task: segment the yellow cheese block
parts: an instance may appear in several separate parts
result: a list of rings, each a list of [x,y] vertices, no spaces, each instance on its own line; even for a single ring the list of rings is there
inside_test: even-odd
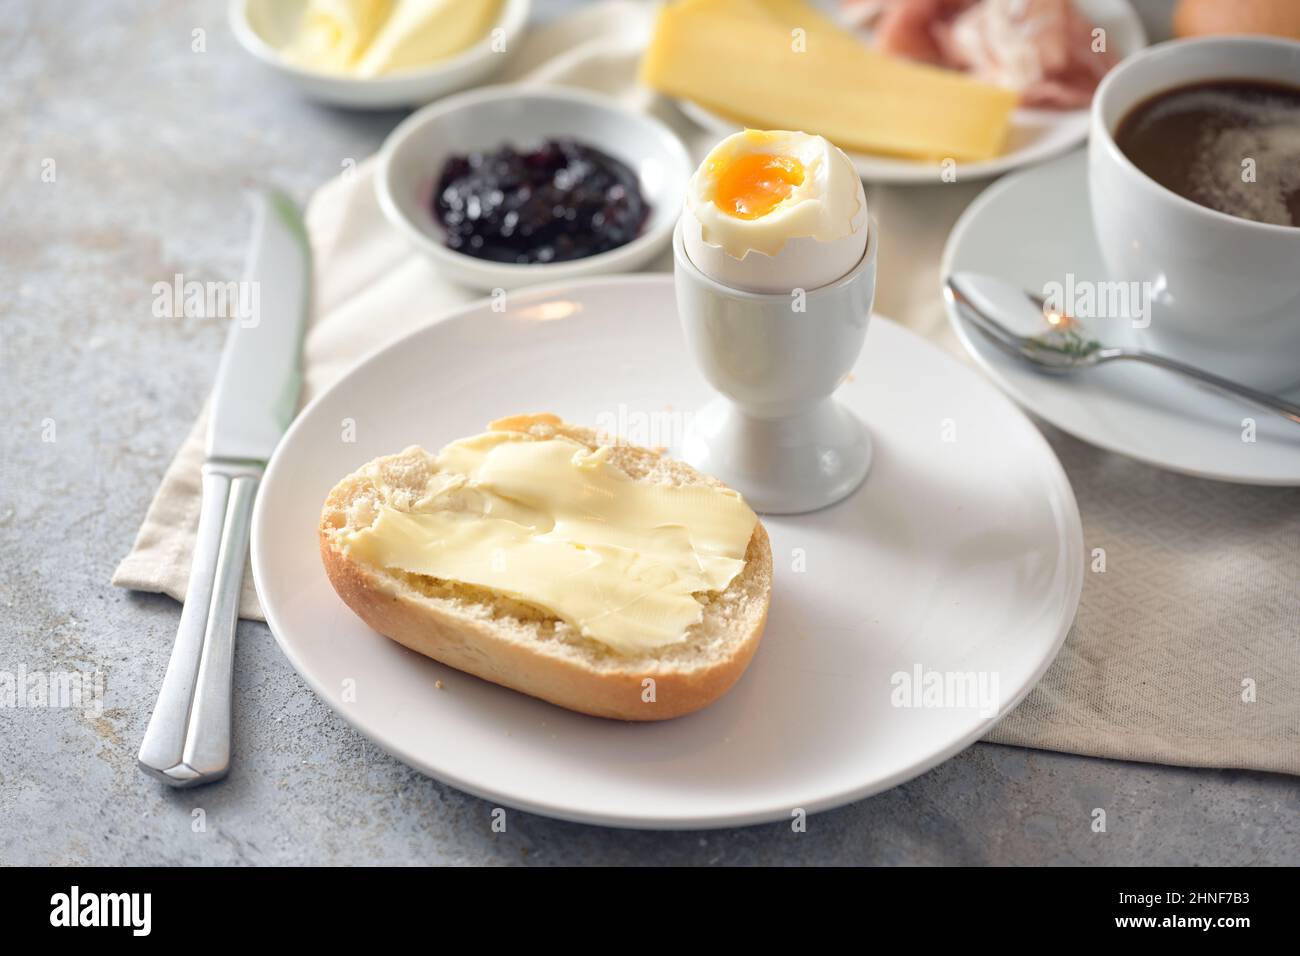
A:
[[[840,42],[859,49],[864,45],[861,40],[804,0],[745,0],[748,4],[789,29],[800,28],[808,34],[825,42]]]
[[[652,41],[642,63],[642,82],[660,92],[697,103],[753,127],[799,130],[822,135],[844,149],[919,159],[968,161],[989,159],[1001,153],[1018,95],[1013,91],[973,80],[961,74],[879,54],[799,0],[681,0],[662,9]]]

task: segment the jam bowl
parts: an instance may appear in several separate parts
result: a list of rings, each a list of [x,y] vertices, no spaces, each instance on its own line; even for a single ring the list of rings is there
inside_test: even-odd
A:
[[[679,138],[656,118],[624,109],[616,100],[579,89],[499,85],[451,97],[416,112],[392,132],[381,149],[376,181],[379,205],[390,222],[447,277],[460,284],[483,291],[636,270],[666,251],[694,165]]]

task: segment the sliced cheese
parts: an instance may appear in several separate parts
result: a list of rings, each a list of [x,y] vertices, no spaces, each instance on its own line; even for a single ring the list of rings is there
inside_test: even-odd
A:
[[[652,41],[642,63],[642,81],[666,95],[691,100],[752,127],[801,130],[822,135],[844,149],[920,159],[970,161],[992,158],[1002,151],[1017,98],[1016,92],[974,80],[960,74],[877,53],[799,0],[682,0],[661,10]]]
[[[696,594],[723,591],[741,570],[757,518],[737,493],[708,485],[674,486],[636,482],[609,461],[609,447],[593,451],[568,439],[537,440],[523,433],[495,431],[449,444],[437,457],[438,474],[427,495],[409,511],[383,506],[372,526],[349,534],[344,545],[353,559],[387,568],[490,589],[543,609],[618,653],[631,654],[682,641],[704,613]]]

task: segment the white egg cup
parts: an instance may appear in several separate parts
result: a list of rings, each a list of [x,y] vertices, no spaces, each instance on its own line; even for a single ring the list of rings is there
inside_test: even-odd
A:
[[[878,245],[875,222],[869,222],[867,248],[856,266],[838,280],[818,288],[780,293],[752,293],[735,290],[706,276],[686,255],[680,219],[673,238],[676,300],[688,348],[703,376],[721,395],[695,414],[683,439],[682,458],[741,492],[756,512],[791,515],[816,510],[843,499],[862,483],[871,465],[872,447],[866,427],[833,397],[834,390],[846,380],[863,348],[874,296]]]

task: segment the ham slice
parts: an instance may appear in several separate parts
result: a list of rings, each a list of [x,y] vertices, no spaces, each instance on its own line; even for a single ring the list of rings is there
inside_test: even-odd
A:
[[[968,72],[978,78],[1017,90],[1024,106],[1066,109],[1085,107],[1101,78],[1117,59],[1108,49],[1094,50],[1093,25],[1067,0],[848,0],[844,12],[857,23],[872,26],[875,46],[883,52]]]
[[[975,4],[978,0],[850,0],[844,7],[849,21],[872,27],[874,44],[881,52],[942,66],[954,66],[939,38],[939,30],[954,20],[958,15]]]

